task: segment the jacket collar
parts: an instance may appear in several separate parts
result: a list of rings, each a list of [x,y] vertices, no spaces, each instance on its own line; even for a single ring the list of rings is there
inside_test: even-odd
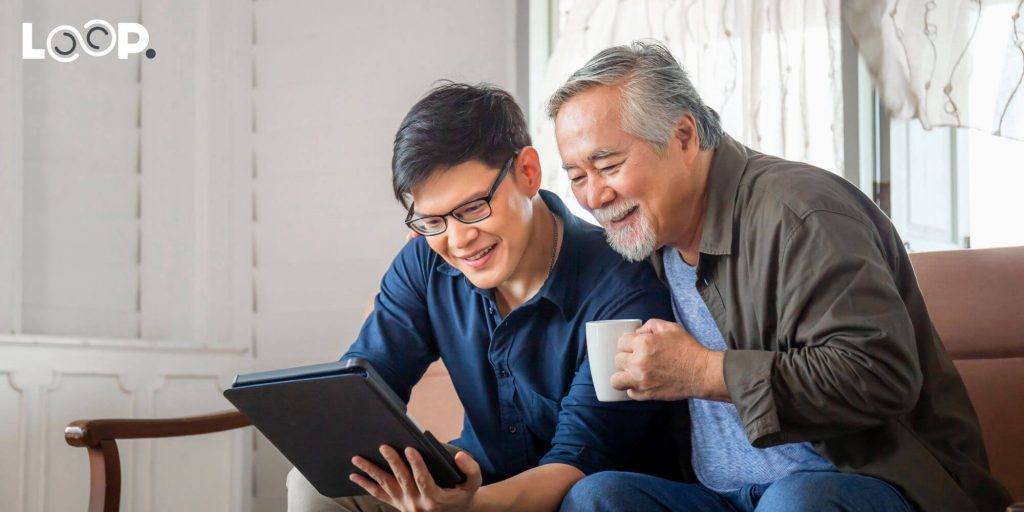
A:
[[[733,237],[733,224],[735,205],[739,189],[740,180],[746,168],[749,156],[745,147],[725,133],[714,153],[707,184],[705,217],[700,249],[701,253],[712,255],[731,255]]]

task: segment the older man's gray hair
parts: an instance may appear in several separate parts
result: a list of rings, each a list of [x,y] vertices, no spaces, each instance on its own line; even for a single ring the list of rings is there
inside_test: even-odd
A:
[[[671,135],[683,115],[690,113],[695,117],[701,149],[711,149],[717,146],[723,134],[718,114],[705,105],[681,66],[664,46],[654,41],[636,41],[629,45],[611,47],[600,52],[575,73],[553,95],[548,103],[547,114],[554,119],[562,106],[574,96],[599,85],[620,87],[623,101],[622,117],[624,130],[646,141],[660,152],[665,150]]]

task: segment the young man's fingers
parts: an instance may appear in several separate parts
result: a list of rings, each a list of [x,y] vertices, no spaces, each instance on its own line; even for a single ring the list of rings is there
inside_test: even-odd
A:
[[[352,459],[353,465],[368,475],[373,482],[381,488],[386,495],[390,495],[392,499],[396,499],[401,496],[401,491],[394,477],[367,459],[357,456]]]
[[[383,444],[380,448],[380,453],[388,463],[395,478],[404,496],[415,499],[419,496],[419,491],[407,465],[398,453],[391,447]]]
[[[436,484],[425,463],[418,451],[410,447],[405,449],[405,454],[412,471],[412,477],[420,493],[426,496],[436,496],[442,491]]]
[[[361,487],[370,495],[383,502],[393,506],[394,502],[392,497],[388,493],[384,491],[382,487],[371,480],[361,475],[353,473],[349,475],[349,479]]]
[[[482,484],[482,476],[479,464],[470,456],[468,452],[460,451],[454,457],[455,462],[466,477],[466,481],[460,485],[461,489],[476,491]]]

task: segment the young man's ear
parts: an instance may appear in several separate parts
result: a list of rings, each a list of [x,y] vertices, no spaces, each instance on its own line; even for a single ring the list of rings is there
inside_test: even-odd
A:
[[[531,196],[537,193],[540,188],[542,179],[542,172],[538,153],[534,147],[527,146],[521,149],[515,163],[515,171],[518,179],[522,184],[526,185]]]

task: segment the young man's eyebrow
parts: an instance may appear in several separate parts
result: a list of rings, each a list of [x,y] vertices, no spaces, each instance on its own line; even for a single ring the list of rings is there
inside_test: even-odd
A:
[[[485,190],[481,191],[478,191],[472,194],[465,194],[460,200],[456,202],[453,208],[457,208],[466,203],[478,199],[484,198],[489,190]],[[420,211],[414,205],[414,209],[413,213],[414,217],[440,215],[448,212],[442,212],[424,213]]]
[[[621,154],[621,151],[609,149],[597,149],[590,154],[586,159],[589,162],[593,162],[602,159],[607,158]],[[569,163],[563,163],[562,167],[566,172],[577,167],[573,164]]]

